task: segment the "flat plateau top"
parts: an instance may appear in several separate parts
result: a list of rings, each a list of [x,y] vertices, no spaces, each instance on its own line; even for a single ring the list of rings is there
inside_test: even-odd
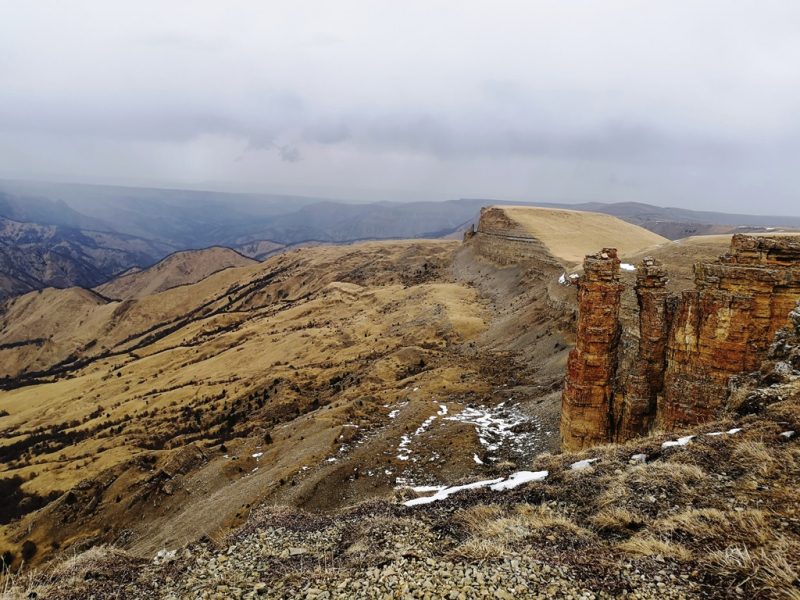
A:
[[[503,210],[507,217],[520,225],[524,230],[547,246],[553,256],[565,263],[581,263],[585,255],[595,253],[605,247],[617,248],[619,255],[624,256],[638,252],[646,248],[671,242],[665,238],[638,226],[626,222],[612,216],[598,213],[536,207],[496,206],[495,208]]]

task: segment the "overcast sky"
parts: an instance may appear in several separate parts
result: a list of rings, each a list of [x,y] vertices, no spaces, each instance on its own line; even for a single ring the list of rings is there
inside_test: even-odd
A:
[[[232,185],[340,191],[404,190],[431,197],[637,201],[688,208],[800,215],[800,1],[666,0],[376,1],[145,1],[0,0],[0,175],[7,177],[190,183],[221,182]]]

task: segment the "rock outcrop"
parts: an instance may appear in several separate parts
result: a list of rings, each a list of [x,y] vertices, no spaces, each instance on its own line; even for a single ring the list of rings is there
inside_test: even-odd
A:
[[[639,308],[639,345],[624,362],[631,370],[621,378],[615,369],[623,360],[609,358],[600,364],[598,356],[624,355],[632,350],[619,348],[618,336],[607,336],[602,348],[596,344],[598,332],[618,330],[618,306],[609,294],[590,302],[584,286],[595,284],[595,255],[587,257],[586,272],[579,282],[579,320],[577,346],[571,355],[562,402],[561,440],[563,449],[575,450],[601,443],[626,440],[646,433],[654,427],[669,430],[710,420],[727,406],[731,377],[757,370],[766,357],[776,332],[789,325],[789,315],[800,297],[800,239],[795,237],[762,237],[734,235],[730,252],[714,263],[694,265],[696,290],[683,292],[680,297],[672,297],[666,292],[667,269],[655,259],[645,259],[637,267],[636,291]]]
[[[617,347],[619,340],[619,313],[621,294],[624,287],[619,281],[620,262],[617,257],[616,250],[606,248],[599,253],[585,257],[584,274],[577,283],[578,293],[579,315],[576,346],[569,355],[568,370],[562,403],[561,443],[565,448],[582,448],[606,442],[611,426],[610,420],[613,391],[613,379],[616,369]]]

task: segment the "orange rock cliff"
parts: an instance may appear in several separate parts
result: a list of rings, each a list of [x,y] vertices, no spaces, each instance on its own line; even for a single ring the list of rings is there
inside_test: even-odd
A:
[[[789,315],[800,297],[800,238],[733,235],[730,252],[714,263],[694,265],[696,290],[683,292],[679,297],[671,296],[665,289],[668,276],[665,266],[647,257],[637,267],[636,293],[639,307],[639,341],[637,349],[620,348],[619,306],[622,287],[619,281],[619,263],[613,248],[585,258],[583,275],[578,282],[579,313],[576,346],[570,355],[562,400],[561,443],[564,450],[578,450],[602,443],[619,442],[648,433],[653,427],[670,430],[707,421],[727,407],[730,377],[759,369],[777,330],[789,325]],[[625,352],[636,353],[624,362],[632,368],[622,377],[618,367]]]

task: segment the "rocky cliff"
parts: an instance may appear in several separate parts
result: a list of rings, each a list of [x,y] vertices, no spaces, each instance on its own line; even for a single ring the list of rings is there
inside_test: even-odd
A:
[[[800,297],[800,238],[734,235],[729,253],[712,263],[695,265],[695,289],[675,297],[666,293],[667,268],[656,260],[647,258],[637,265],[636,293],[639,313],[639,342],[636,348],[620,348],[618,336],[608,336],[618,329],[619,300],[612,294],[587,296],[585,289],[595,283],[597,255],[587,256],[578,288],[580,310],[576,348],[571,355],[562,402],[561,438],[564,449],[575,450],[606,442],[620,442],[649,432],[653,427],[666,430],[708,421],[728,406],[729,382],[733,376],[756,370],[765,358],[776,332],[789,324],[789,315]],[[597,347],[596,338],[602,328],[608,342],[601,348],[602,367],[597,354],[584,350]],[[626,369],[622,374],[617,366],[623,364]],[[587,394],[587,389],[604,391]],[[613,251],[603,250],[610,257]]]

